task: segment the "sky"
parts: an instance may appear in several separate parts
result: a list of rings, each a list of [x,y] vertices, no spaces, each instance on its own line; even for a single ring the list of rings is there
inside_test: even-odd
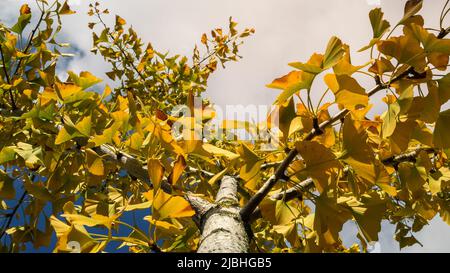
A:
[[[353,64],[364,64],[368,59],[368,54],[355,52],[368,43],[372,32],[368,16],[369,11],[379,5],[385,13],[385,17],[393,26],[403,15],[404,0],[272,0],[228,0],[224,1],[212,0],[104,0],[98,2],[111,12],[110,23],[114,14],[120,14],[137,32],[145,42],[151,42],[154,48],[159,51],[191,56],[194,45],[199,43],[202,34],[216,27],[226,27],[231,15],[241,29],[248,27],[255,28],[256,33],[246,40],[239,53],[245,58],[236,63],[229,63],[226,69],[214,73],[210,79],[206,95],[216,104],[224,108],[228,105],[271,105],[280,91],[264,87],[273,80],[291,71],[288,63],[298,61],[307,61],[313,52],[323,53],[330,37],[334,35],[341,38],[343,42],[350,45]],[[70,43],[76,56],[67,63],[67,69],[77,72],[88,70],[98,76],[106,78],[103,73],[108,71],[108,66],[101,57],[89,53],[92,46],[91,33],[87,26],[90,18],[86,15],[88,4],[92,1],[78,0],[68,1],[77,14],[62,18],[64,26],[60,39]],[[416,236],[423,245],[404,248],[404,252],[450,252],[450,227],[437,217]],[[430,27],[439,28],[439,15],[445,0],[426,0],[421,13]],[[0,18],[7,23],[11,23],[21,4],[28,3],[33,6],[35,1],[15,0],[0,0]],[[384,222],[380,240],[381,252],[399,252],[398,244],[393,238],[395,227]],[[347,224],[343,232],[344,242],[348,245],[354,242],[355,225]],[[385,109],[381,101],[382,93],[371,98],[374,106],[369,114],[381,114]],[[326,87],[320,78],[313,84],[313,92],[317,89],[316,101]],[[357,80],[368,89],[373,86],[373,80],[362,77]],[[265,118],[265,113],[259,113],[257,119]],[[331,95],[325,98],[332,100]]]

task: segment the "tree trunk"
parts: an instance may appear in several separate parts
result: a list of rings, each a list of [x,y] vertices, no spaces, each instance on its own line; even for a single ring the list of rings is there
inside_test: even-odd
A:
[[[197,213],[201,234],[198,253],[246,253],[249,249],[249,239],[243,222],[239,214],[240,210],[239,202],[237,196],[237,181],[234,177],[225,176],[222,180],[214,205],[203,200],[199,200],[200,198],[188,195],[187,199]]]

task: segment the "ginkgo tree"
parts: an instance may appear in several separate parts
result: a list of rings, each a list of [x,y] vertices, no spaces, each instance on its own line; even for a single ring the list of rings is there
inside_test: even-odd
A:
[[[92,30],[93,40],[92,54],[101,55],[111,68],[105,75],[112,84],[99,91],[101,79],[87,71],[80,72],[64,71],[61,60],[70,56],[64,52],[69,45],[61,42],[57,35],[62,29],[61,17],[75,13],[66,2],[37,0],[35,9],[24,3],[18,12],[17,22],[10,27],[0,23],[0,250],[4,252],[28,251],[32,248],[52,247],[54,252],[101,252],[122,249],[135,252],[366,252],[368,244],[378,240],[382,221],[387,221],[396,226],[395,238],[401,248],[419,243],[413,235],[438,215],[450,226],[450,112],[444,105],[450,98],[450,75],[446,74],[450,53],[449,28],[443,25],[450,8],[448,0],[444,3],[438,27],[426,27],[423,17],[419,15],[424,1],[407,0],[403,18],[395,25],[389,24],[380,8],[370,10],[369,17],[373,32],[366,46],[358,51],[368,56],[367,63],[359,65],[352,64],[350,46],[333,36],[324,50],[314,54],[305,62],[291,62],[292,71],[266,85],[280,92],[266,121],[256,124],[240,120],[225,120],[214,137],[205,137],[204,133],[215,119],[214,105],[204,96],[210,75],[228,62],[240,60],[239,47],[245,38],[255,32],[250,28],[239,31],[231,17],[226,28],[217,28],[202,36],[191,57],[162,53],[143,41],[125,19],[116,14],[113,26],[108,26],[105,19],[110,13],[97,3],[90,4],[88,27]],[[339,235],[346,222],[356,223],[358,243],[345,248]],[[371,95],[384,92],[383,112],[370,118]],[[356,74],[372,78],[373,86],[361,86]],[[328,88],[324,92],[311,88],[316,81],[323,81]],[[240,139],[236,130],[246,130],[254,139]],[[335,100],[324,101],[331,92]],[[312,97],[321,97],[316,106]]]

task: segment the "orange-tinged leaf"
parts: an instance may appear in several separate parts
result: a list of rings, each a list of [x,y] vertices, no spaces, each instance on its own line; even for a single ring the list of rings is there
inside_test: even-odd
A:
[[[16,192],[13,183],[13,179],[10,178],[4,171],[0,170],[0,198],[3,199],[14,199],[16,195]]]
[[[296,220],[300,214],[300,211],[294,206],[292,206],[287,203],[283,200],[278,200],[276,201],[275,212],[275,218],[277,225],[285,225],[291,223],[291,222]]]
[[[292,71],[286,75],[276,79],[270,84],[267,85],[268,88],[271,88],[284,90],[288,89],[297,84],[301,81],[303,72],[299,71]]]
[[[29,14],[31,13],[31,10],[29,6],[27,5],[29,4],[25,4],[21,6],[20,11],[20,15]]]
[[[316,53],[312,55],[310,59],[307,63],[303,63],[299,62],[289,63],[289,65],[293,67],[308,73],[314,74],[318,74],[322,72],[323,71],[322,66],[322,64],[324,56]]]
[[[126,21],[121,17],[117,15],[116,16],[116,24],[122,26],[126,24]]]

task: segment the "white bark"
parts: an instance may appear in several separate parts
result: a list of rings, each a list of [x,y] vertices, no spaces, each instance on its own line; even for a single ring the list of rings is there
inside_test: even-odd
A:
[[[221,182],[220,188],[216,197],[215,203],[206,205],[194,200],[190,197],[186,197],[197,212],[203,211],[200,223],[201,237],[197,253],[246,253],[249,249],[249,241],[244,224],[239,214],[240,210],[239,202],[237,196],[237,181],[234,177],[225,176]]]

